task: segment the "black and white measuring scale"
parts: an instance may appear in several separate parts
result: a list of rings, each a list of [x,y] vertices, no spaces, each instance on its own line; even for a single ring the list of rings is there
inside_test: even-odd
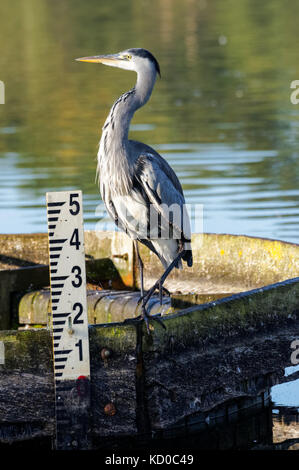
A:
[[[90,370],[86,280],[83,217],[82,191],[49,192],[46,194],[47,206],[50,273],[52,324],[56,417],[56,435],[55,448],[60,449],[82,449],[89,448],[90,388]]]

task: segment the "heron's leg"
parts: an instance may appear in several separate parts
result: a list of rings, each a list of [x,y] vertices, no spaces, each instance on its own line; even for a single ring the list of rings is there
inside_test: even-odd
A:
[[[160,281],[159,286],[159,300],[161,306],[162,304],[162,296],[163,298],[162,285]]]
[[[167,268],[163,274],[156,282],[149,291],[148,291],[143,300],[143,304],[145,307],[150,298],[153,294],[156,289],[159,289],[160,297],[161,300],[161,293],[163,286],[163,284],[168,276],[177,264],[177,263],[184,255],[186,250],[182,250]]]
[[[163,293],[165,293],[169,298],[170,296],[170,292],[165,288],[161,282],[159,282],[159,301],[161,306],[163,302]]]
[[[160,304],[162,300],[162,294],[163,284],[170,273],[173,270],[177,263],[182,257],[185,253],[185,250],[182,250],[168,267],[160,278],[156,282],[152,287],[142,299],[142,316],[146,324],[147,331],[150,335],[149,323],[152,319],[156,321],[165,329],[166,329],[165,325],[159,317],[153,317],[147,313],[146,305],[156,289],[159,289]]]
[[[163,324],[159,318],[152,318],[152,316],[147,312],[146,305],[144,301],[145,297],[144,290],[144,284],[143,269],[144,265],[139,252],[138,242],[139,241],[135,240],[133,242],[135,247],[139,266],[140,276],[140,285],[141,295],[139,300],[138,303],[142,301],[141,309],[142,311],[142,315],[141,315],[144,320],[146,325],[147,331],[150,334],[149,322],[154,319],[154,320],[158,322],[165,328],[164,324]],[[161,286],[161,292],[163,288],[169,295],[169,292]]]
[[[140,256],[138,244],[138,240],[134,240],[134,245],[136,250],[139,267],[140,281],[141,299],[144,297],[144,283],[143,270],[143,266],[144,268],[143,262]]]
[[[162,305],[163,293],[164,292],[169,298],[171,294],[170,293],[162,284],[163,283],[159,282],[159,297],[160,305]]]
[[[161,305],[162,305],[162,301],[163,293],[165,293],[169,298],[171,294],[168,289],[163,286],[164,285],[159,284],[159,286],[155,288],[159,290],[159,300]],[[141,302],[145,296],[141,296],[139,300],[138,299],[138,304],[141,303]]]
[[[136,240],[133,241],[137,256],[139,266],[140,280],[140,286],[141,294],[140,299],[138,303],[142,301],[144,298],[144,280],[143,271],[144,265],[141,257],[139,251],[138,241]],[[161,284],[159,284],[159,293],[160,305],[162,305],[162,299],[163,291],[169,296],[170,296],[170,292]]]
[[[160,316],[154,316],[150,315],[147,311],[146,306],[143,302],[141,308],[142,310],[141,319],[142,317],[145,322],[148,334],[150,334],[150,330],[149,325],[150,322],[155,321],[159,323],[164,329],[166,329],[165,325],[159,317]]]
[[[162,327],[165,328],[165,326],[161,320],[157,317],[153,317],[148,313],[146,309],[146,305],[156,289],[159,289],[159,293],[160,303],[162,305],[162,295],[163,289],[170,297],[170,293],[163,285],[164,281],[170,273],[184,254],[185,252],[184,250],[180,252],[170,265],[168,267],[163,274],[147,293],[148,294],[144,295],[143,265],[142,259],[141,259],[138,246],[138,242],[134,239],[134,247],[135,245],[138,260],[140,273],[141,295],[139,302],[142,301],[142,316],[145,322],[148,333],[150,333],[149,324],[149,320],[154,320],[161,324]]]

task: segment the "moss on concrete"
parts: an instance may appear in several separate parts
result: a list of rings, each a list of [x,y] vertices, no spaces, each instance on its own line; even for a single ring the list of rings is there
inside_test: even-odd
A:
[[[145,338],[145,348],[161,351],[192,344],[201,344],[210,340],[215,342],[219,338],[242,335],[249,331],[253,332],[274,324],[282,324],[289,319],[295,319],[299,317],[299,277],[275,285],[239,294],[207,304],[200,305],[188,308],[172,315],[167,315],[164,319],[166,330],[159,326],[155,328],[154,333],[149,341]]]
[[[39,372],[50,372],[52,369],[52,344],[50,331],[46,329],[34,329],[26,331],[17,331],[13,332],[9,331],[0,331],[0,341],[3,341],[5,348],[5,364],[0,366],[0,370],[14,370],[16,369],[22,372],[30,372],[34,371]]]

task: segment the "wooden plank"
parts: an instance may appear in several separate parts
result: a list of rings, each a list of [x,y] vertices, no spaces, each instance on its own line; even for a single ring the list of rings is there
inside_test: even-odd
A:
[[[276,329],[272,327],[265,331],[254,334],[250,333],[246,338],[242,336],[215,341],[213,345],[207,346],[186,343],[182,344],[170,342],[167,350],[159,351],[154,347],[147,347],[147,351],[143,353],[143,357],[145,373],[145,392],[151,432],[158,432],[160,437],[173,435],[177,432],[183,432],[183,424],[188,434],[197,429],[204,417],[212,417],[214,408],[228,402],[237,403],[233,400],[248,398],[250,406],[258,396],[269,391],[272,386],[282,382],[284,378],[284,368],[292,365],[290,360],[291,352],[291,343],[299,335],[299,325],[297,321]],[[235,411],[227,409],[228,414]],[[144,343],[148,339],[144,335]]]
[[[95,440],[98,437],[113,437],[125,435],[137,436],[138,430],[136,416],[137,411],[136,407],[136,370],[138,366],[138,359],[136,351],[136,328],[132,325],[125,325],[115,324],[111,326],[105,325],[98,327],[92,327],[90,331],[91,382],[91,390],[93,417],[93,435]]]
[[[52,348],[50,331],[42,330],[24,332],[10,331],[0,331],[0,339],[4,345],[4,360],[0,368],[0,442],[11,442],[15,440],[23,440],[46,436],[54,436],[55,425],[54,420],[54,386],[52,366]]]
[[[154,340],[160,326],[155,327],[155,335],[147,336],[140,323],[104,325],[90,327],[92,426],[91,433],[95,447],[107,439],[120,439],[124,437],[145,437],[150,440],[155,432],[162,432],[161,437],[168,437],[200,427],[204,414],[212,410],[219,414],[215,407],[237,398],[257,400],[256,395],[267,392],[272,385],[284,380],[284,367],[290,366],[291,342],[299,336],[299,321],[289,319],[280,325],[263,327],[255,331],[246,330],[238,335],[227,336],[223,329],[215,339],[211,338],[183,342],[182,337],[170,339],[163,348],[157,349],[158,342]],[[0,443],[54,436],[54,383],[53,379],[51,337],[48,329],[0,332],[0,341],[5,345],[4,363],[0,364]],[[179,426],[183,419],[184,426]]]
[[[198,426],[199,413],[213,409],[227,400],[243,396],[249,399],[266,390],[276,381],[282,381],[283,367],[290,366],[291,342],[299,336],[298,326],[299,282],[298,278],[200,306],[194,306],[165,318],[166,331],[155,323],[153,334],[148,336],[140,323],[94,326],[90,331],[93,421],[92,433],[95,439],[146,434],[150,436],[152,432],[171,433],[183,418],[187,431]],[[44,329],[33,331],[12,331],[0,332],[0,339],[4,356],[0,361],[0,442],[53,435],[54,397],[50,332]],[[231,236],[205,236],[207,252],[195,243],[195,268],[178,273],[186,287],[203,286],[203,280],[208,280],[211,288],[217,279],[222,287],[236,279],[234,286],[247,286],[279,278],[285,278],[298,273],[298,245],[244,238],[237,239],[233,248]],[[132,254],[126,246],[112,248],[111,238],[100,247],[112,253],[123,274],[120,278],[127,283],[135,282],[131,275],[124,275],[132,264]],[[93,251],[97,254],[96,239],[91,235]],[[155,262],[150,262],[148,266],[158,275]],[[153,275],[148,268],[148,280]],[[2,296],[6,296],[6,290],[2,288]],[[220,258],[219,268],[215,269]],[[113,306],[118,309],[116,301]]]
[[[274,325],[281,325],[289,319],[297,320],[299,313],[298,307],[299,301],[299,278],[295,278],[286,281],[235,295],[206,304],[189,307],[174,314],[168,315],[164,318],[166,329],[156,328],[153,337],[153,348],[162,351],[167,348],[170,341],[180,344],[185,344],[204,341],[212,339],[215,341],[225,334],[231,337],[247,331],[258,331],[262,327]]]
[[[299,287],[298,278],[278,284],[273,288],[268,288],[237,295],[229,299],[222,299],[207,305],[202,305],[165,317],[164,321],[166,329],[156,326],[150,341],[144,330],[143,341],[143,358],[145,370],[147,401],[152,404],[149,409],[151,428],[157,430],[165,430],[190,413],[208,410],[213,405],[238,396],[255,394],[273,383],[263,383],[262,376],[271,371],[282,371],[287,365],[291,366],[291,342],[298,337],[299,329]]]

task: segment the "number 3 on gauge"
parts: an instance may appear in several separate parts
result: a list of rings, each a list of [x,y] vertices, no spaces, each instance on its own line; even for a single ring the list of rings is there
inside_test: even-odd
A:
[[[75,278],[72,282],[73,287],[78,288],[82,285],[82,279],[81,272],[82,272],[80,267],[78,266],[73,266],[72,270],[70,271],[73,273],[75,273]]]

